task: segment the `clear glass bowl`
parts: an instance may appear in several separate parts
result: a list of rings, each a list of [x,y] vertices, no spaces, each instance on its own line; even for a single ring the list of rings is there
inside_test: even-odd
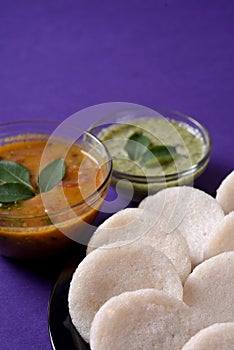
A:
[[[189,185],[193,184],[194,179],[201,175],[209,162],[211,149],[211,139],[209,134],[205,127],[196,120],[191,117],[179,112],[159,109],[155,110],[136,105],[130,105],[129,109],[121,110],[120,111],[109,115],[97,121],[90,127],[89,131],[100,139],[107,147],[113,159],[113,165],[112,184],[118,189],[116,190],[129,198],[127,199],[137,202],[148,195],[153,194],[166,187],[173,186]],[[159,169],[161,164],[155,165],[155,168],[151,168],[151,173],[148,174],[141,169],[139,165],[139,174],[135,174],[129,171],[128,161],[124,160],[126,167],[119,169],[118,162],[118,155],[113,149],[116,135],[114,130],[128,127],[136,124],[142,119],[140,129],[144,131],[146,130],[161,141],[161,143],[165,145],[164,139],[166,139],[167,133],[170,133],[171,139],[176,138],[184,144],[187,153],[185,155],[189,160],[185,167],[179,165],[178,157],[175,161],[176,170],[167,173],[166,169],[162,169],[161,173],[154,175],[154,170]],[[193,135],[200,140],[202,148],[201,154],[194,163],[191,159],[191,153],[185,139],[181,133],[174,126],[179,124],[183,126]],[[147,121],[144,127],[144,122],[150,119],[158,120],[162,121],[166,129],[157,130],[157,135],[154,135],[154,127],[147,127]],[[125,156],[121,153],[121,149],[126,143],[126,133],[125,136],[119,138],[120,142],[116,143],[120,158]],[[168,142],[170,143],[170,137]]]
[[[5,212],[1,210],[0,217],[0,254],[9,257],[25,259],[39,259],[46,258],[63,253],[73,246],[75,241],[76,242],[85,244],[86,233],[90,228],[105,198],[110,182],[112,170],[112,162],[109,154],[105,146],[94,136],[88,132],[84,131],[73,125],[42,120],[40,121],[22,121],[0,124],[0,148],[4,145],[12,143],[30,140],[49,140],[50,143],[56,142],[63,142],[66,146],[66,151],[74,143],[80,144],[95,162],[102,172],[102,180],[97,187],[91,188],[89,183],[83,186],[82,191],[83,197],[76,202],[69,206],[66,200],[59,210],[52,209],[51,202],[56,203],[57,198],[52,196],[45,196],[43,202],[45,209],[43,214],[28,215],[27,213],[18,213],[11,214],[10,210]],[[44,151],[41,160],[43,161]]]

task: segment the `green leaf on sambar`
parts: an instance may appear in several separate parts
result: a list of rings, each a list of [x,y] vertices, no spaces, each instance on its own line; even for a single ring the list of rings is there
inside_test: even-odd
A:
[[[9,203],[28,199],[33,197],[34,196],[34,192],[29,189],[30,188],[21,183],[5,183],[1,185],[0,186],[0,202],[3,203]]]
[[[64,159],[60,158],[58,158],[47,165],[41,172],[38,177],[38,185],[41,192],[46,192],[48,191],[54,187],[62,180],[64,176],[66,171],[66,167]]]
[[[17,162],[11,161],[2,160],[1,162],[0,160],[0,182],[7,183],[17,183],[22,184],[32,189],[32,186],[30,182],[30,174],[27,168]]]

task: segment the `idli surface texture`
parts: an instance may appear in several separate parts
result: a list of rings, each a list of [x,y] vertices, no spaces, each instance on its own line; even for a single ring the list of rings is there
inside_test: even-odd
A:
[[[225,213],[226,214],[231,213],[229,212],[234,211],[234,171],[232,171],[222,182],[217,190],[216,194],[216,198],[222,207]]]
[[[234,350],[234,322],[228,322],[226,323],[220,323],[214,324],[202,330],[192,337],[185,345],[181,350],[209,350],[207,349],[216,350]]]
[[[186,240],[189,247],[191,261],[193,266],[194,266],[200,263],[204,260],[204,252],[208,241],[215,231],[217,226],[224,217],[224,212],[217,200],[201,190],[186,186],[179,187],[175,187],[167,188],[145,199],[140,203],[139,208],[142,208],[153,213],[160,208],[161,214],[159,222],[159,229],[167,233],[178,232],[182,234]]]
[[[183,299],[186,304],[193,308],[194,316],[202,326],[201,329],[215,323],[234,322],[234,251],[230,252],[225,252],[209,259],[197,266],[189,276],[184,285],[184,295]]]
[[[223,252],[228,251],[234,251],[234,211],[226,215],[217,227],[217,228],[214,235],[210,240],[207,245],[205,253],[205,257],[208,258]]]
[[[150,245],[156,249],[162,251],[171,261],[174,265],[183,283],[185,281],[191,271],[191,263],[189,249],[185,238],[178,232],[173,232],[170,234],[160,231],[158,224],[154,225],[151,220],[150,225],[148,220],[144,221],[146,212],[144,210],[136,208],[128,208],[120,211],[109,218],[97,228],[89,242],[87,249],[87,254],[96,248],[102,246],[107,249],[110,246],[119,246],[131,243],[132,242],[137,245],[145,244]],[[130,224],[134,221],[137,226]]]
[[[68,301],[70,315],[73,323],[76,328],[85,341],[89,342],[90,330],[91,324],[96,312],[105,302],[113,296],[121,294],[122,292],[135,290],[143,288],[155,288],[164,292],[169,295],[182,300],[183,288],[180,278],[174,266],[166,256],[152,247],[142,245],[141,247],[137,246],[125,246],[106,249],[99,248],[88,254],[78,267],[73,275],[69,290]]]
[[[91,329],[91,350],[147,350],[181,350],[182,347],[194,332],[191,328],[190,319],[190,308],[182,301],[169,296],[162,292],[152,289],[143,289],[138,291],[126,292],[107,301],[99,310],[96,314]]]
[[[168,257],[175,267],[181,279],[182,283],[184,283],[191,271],[191,262],[189,248],[187,242],[183,236],[178,232],[173,232],[167,235],[165,232],[159,231],[157,227],[149,231],[139,240],[133,243],[137,245],[145,244],[150,245],[156,249],[160,251]]]
[[[107,245],[118,246],[130,243],[135,241],[141,238],[151,227],[150,222],[146,216],[143,210],[136,208],[126,208],[117,212],[107,219],[96,229],[91,238],[88,244],[87,250],[87,254],[93,250],[101,246]]]

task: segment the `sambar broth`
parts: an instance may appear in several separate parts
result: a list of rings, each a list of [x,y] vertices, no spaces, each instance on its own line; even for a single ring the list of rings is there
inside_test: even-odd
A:
[[[64,250],[64,246],[70,246],[73,241],[65,236],[72,238],[73,233],[83,229],[83,222],[91,223],[94,219],[101,204],[104,198],[104,193],[97,194],[97,191],[105,179],[105,170],[93,156],[89,156],[89,151],[79,144],[74,144],[67,150],[67,146],[62,143],[48,143],[46,138],[41,139],[33,138],[32,136],[26,136],[24,141],[20,136],[20,141],[14,140],[4,145],[0,146],[0,160],[8,160],[17,162],[25,166],[30,172],[30,179],[32,184],[38,191],[34,197],[14,204],[1,204],[0,211],[0,253],[7,256],[22,257],[32,257],[38,254],[39,250],[45,255],[51,255],[51,246],[53,246],[53,253],[57,254],[60,250]],[[48,192],[40,193],[37,184],[37,180],[40,169],[40,163],[46,146],[46,161],[42,163],[44,166],[57,158],[64,158],[66,166],[66,172],[62,181]],[[96,197],[91,198],[96,192]],[[89,197],[89,201],[85,201]]]

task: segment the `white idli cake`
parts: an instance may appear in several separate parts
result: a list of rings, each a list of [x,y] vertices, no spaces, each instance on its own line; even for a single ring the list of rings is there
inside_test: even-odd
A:
[[[234,322],[234,251],[229,252],[225,252],[209,259],[197,266],[189,276],[184,285],[184,297],[183,299],[185,303],[193,308],[194,312],[194,316],[201,324],[203,328],[215,323],[230,322]]]
[[[146,216],[143,210],[136,208],[125,208],[114,214],[103,222],[95,231],[92,236],[88,244],[87,250],[87,254],[93,250],[101,246],[108,245],[114,245],[119,246],[121,241],[121,245],[125,243],[133,242],[141,238],[150,228],[154,224],[151,224],[149,219]]]
[[[132,245],[105,249],[99,248],[88,254],[75,271],[70,286],[68,300],[70,315],[73,323],[80,334],[89,343],[89,334],[92,321],[99,308],[109,299],[113,296],[121,294],[122,292],[135,290],[143,288],[155,288],[164,292],[169,295],[182,300],[183,288],[180,278],[174,266],[164,254],[150,246],[138,246]]]
[[[182,301],[167,295],[155,289],[143,289],[137,291],[127,292],[112,298],[101,307],[95,316],[91,329],[91,336],[90,340],[91,350],[121,350],[119,349],[138,350],[181,350],[182,347],[194,332],[191,328],[190,317],[190,308]]]
[[[217,201],[219,202],[223,209],[226,215],[227,214],[234,210],[234,171],[232,171],[222,182],[217,190],[216,197]]]
[[[160,217],[157,221],[160,227],[168,233],[172,232],[181,222],[185,214],[191,200],[192,191],[190,191],[191,187],[185,186],[181,186],[177,187],[171,187],[163,189],[153,195],[148,196],[140,202],[138,207],[152,213],[152,215],[157,215],[157,213],[160,213]]]
[[[174,265],[183,283],[191,271],[191,263],[189,249],[185,238],[178,232],[174,232],[168,235],[164,232],[160,231],[159,226],[151,220],[151,224],[149,224],[149,220],[145,214],[150,214],[144,210],[137,208],[128,208],[120,211],[109,218],[102,224],[97,229],[94,233],[89,242],[87,250],[87,254],[96,248],[101,246],[106,249],[110,246],[119,246],[131,243],[132,242],[137,245],[145,244],[150,245],[156,249],[162,251],[171,261]],[[135,225],[131,225],[132,221],[137,227]],[[147,219],[144,222],[143,218]]]
[[[226,215],[217,227],[213,237],[212,236],[207,245],[205,253],[205,258],[208,258],[223,252],[228,251],[234,251],[234,211]]]
[[[226,323],[220,323],[214,324],[200,331],[188,341],[182,349],[183,350],[209,350],[207,349],[216,350],[234,350],[234,322],[228,322]]]
[[[163,206],[159,223],[160,230],[170,233],[171,232],[180,232],[185,238],[189,247],[191,261],[194,266],[198,264],[204,260],[204,253],[207,243],[214,233],[217,226],[224,217],[224,213],[219,203],[212,197],[203,191],[187,186],[183,186],[179,187],[175,187],[167,188],[143,200],[139,207],[154,213],[154,208],[158,208],[160,205]]]
[[[181,279],[182,283],[184,283],[191,271],[191,264],[189,248],[187,242],[183,236],[178,232],[173,232],[170,234],[166,234],[165,232],[159,231],[157,227],[154,229],[152,229],[139,240],[133,243],[137,245],[145,244],[150,245],[163,253],[168,257],[175,267]]]

